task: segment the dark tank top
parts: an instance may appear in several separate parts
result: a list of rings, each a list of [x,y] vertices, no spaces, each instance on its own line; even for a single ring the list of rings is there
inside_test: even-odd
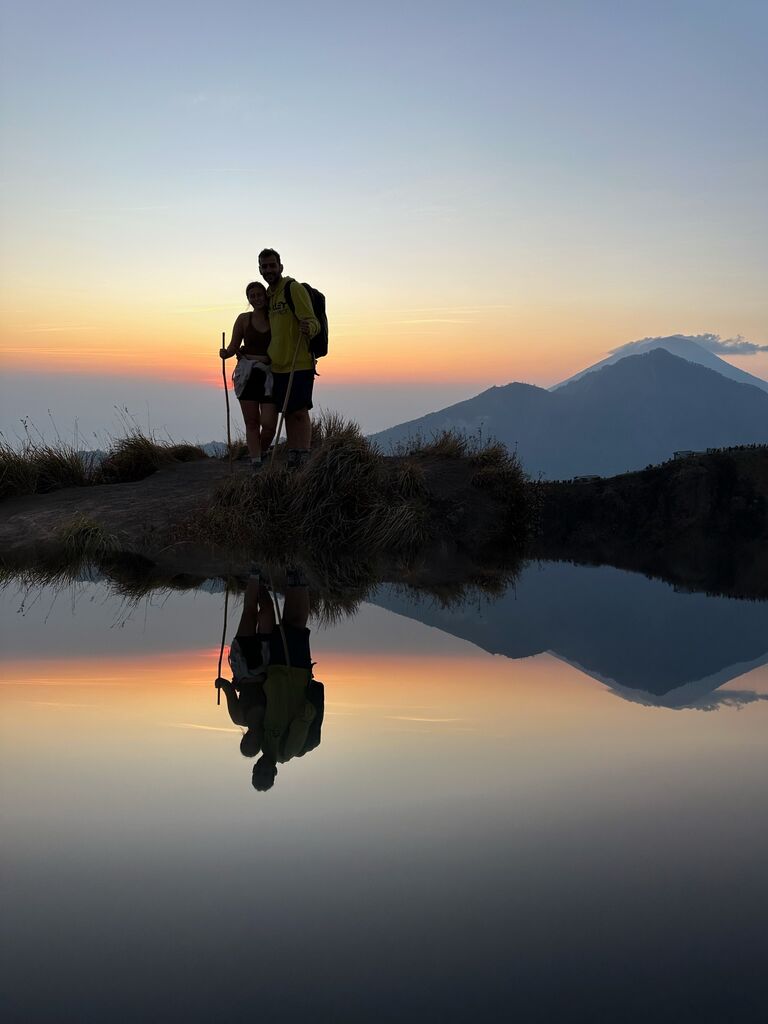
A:
[[[259,331],[252,325],[252,318],[249,313],[247,319],[243,333],[243,352],[248,355],[253,355],[266,356],[271,338],[271,332],[269,328],[264,332]]]

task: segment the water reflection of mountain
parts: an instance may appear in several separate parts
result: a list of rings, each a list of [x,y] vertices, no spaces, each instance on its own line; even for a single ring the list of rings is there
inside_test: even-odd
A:
[[[714,707],[724,703],[747,703],[756,698],[754,694],[713,694],[719,687],[768,661],[768,602],[755,602],[676,591],[662,582],[608,567],[587,567],[561,563],[528,564],[515,588],[494,602],[444,608],[392,586],[380,586],[372,600],[379,605],[472,642],[491,653],[517,659],[549,652],[612,688],[619,695],[637,702],[673,707]]]

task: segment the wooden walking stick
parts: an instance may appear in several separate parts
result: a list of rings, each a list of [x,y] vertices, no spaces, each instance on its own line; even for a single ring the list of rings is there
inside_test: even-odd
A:
[[[299,348],[303,339],[303,335],[300,335],[296,345],[286,390],[286,395],[283,404],[277,430],[273,444],[272,452],[270,460],[270,466],[274,461],[275,455],[279,441],[282,428],[285,419],[294,377]]]
[[[226,640],[228,604],[229,592],[229,580],[227,577],[225,591],[223,629],[218,662],[217,679],[217,706],[220,705],[220,698],[221,688],[218,684],[218,680],[221,679],[221,673],[224,648]]]
[[[224,356],[221,357],[222,367],[222,373],[224,386],[226,406],[227,436],[227,442],[230,474],[232,471],[232,449],[230,419],[230,406],[229,395],[226,371],[226,361]],[[222,351],[226,347],[225,343],[226,333],[222,331],[222,342],[221,347]]]

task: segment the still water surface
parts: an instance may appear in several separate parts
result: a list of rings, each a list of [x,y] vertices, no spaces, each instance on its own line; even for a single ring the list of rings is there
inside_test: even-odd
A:
[[[250,782],[253,763],[238,750],[242,735],[215,691],[224,599],[222,583],[191,592],[157,593],[133,605],[96,580],[60,591],[7,587],[2,594],[3,990],[12,1021],[182,1020],[437,1021],[765,1021],[768,866],[768,604],[679,593],[662,583],[608,568],[529,565],[515,588],[495,600],[478,593],[450,606],[384,584],[352,615],[332,624],[309,620],[314,676],[323,683],[324,705],[313,744],[278,769],[272,790],[257,793]],[[243,594],[229,596],[228,641],[237,630]]]

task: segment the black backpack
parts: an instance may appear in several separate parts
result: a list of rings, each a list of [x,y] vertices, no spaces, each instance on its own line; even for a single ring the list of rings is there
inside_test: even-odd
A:
[[[309,351],[315,359],[328,355],[328,321],[326,313],[326,304],[325,295],[307,283],[302,283],[310,299],[313,311],[320,324],[320,330],[309,342]],[[291,294],[291,286],[294,280],[289,278],[286,282],[284,294],[287,303],[292,313],[296,315],[295,306]]]

